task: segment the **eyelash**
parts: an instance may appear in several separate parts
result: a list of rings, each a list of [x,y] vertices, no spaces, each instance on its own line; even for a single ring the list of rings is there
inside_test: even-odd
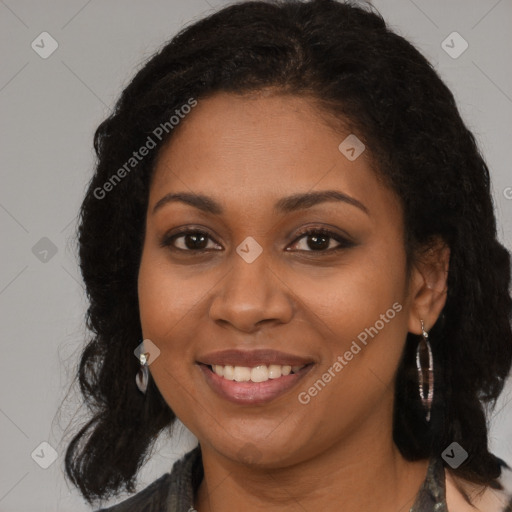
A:
[[[332,231],[325,228],[308,228],[300,232],[299,232],[293,243],[295,244],[307,235],[320,235],[334,240],[340,244],[340,246],[333,249],[319,250],[318,251],[310,250],[305,251],[299,250],[301,252],[324,254],[331,254],[336,253],[341,250],[350,248],[356,245],[355,243],[344,237]],[[204,235],[216,243],[216,241],[211,238],[207,232],[197,229],[184,228],[171,235],[164,235],[160,243],[160,246],[169,248],[170,250],[191,253],[195,255],[200,255],[212,250],[210,249],[182,249],[173,246],[173,242],[177,239],[186,235],[193,234]]]

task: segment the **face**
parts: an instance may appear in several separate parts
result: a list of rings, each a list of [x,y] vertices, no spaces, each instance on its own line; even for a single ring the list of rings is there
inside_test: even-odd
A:
[[[405,341],[411,309],[410,291],[407,283],[402,211],[396,195],[376,178],[366,152],[351,161],[337,148],[348,135],[327,126],[307,99],[280,95],[236,96],[223,93],[200,101],[161,151],[150,190],[145,239],[138,280],[142,334],[159,348],[161,354],[150,365],[151,374],[168,405],[202,444],[231,459],[242,461],[252,449],[260,463],[277,466],[298,462],[359,435],[371,439],[376,427],[390,435],[393,399],[393,379]],[[168,194],[189,194],[173,201]],[[301,196],[334,190],[330,195]]]

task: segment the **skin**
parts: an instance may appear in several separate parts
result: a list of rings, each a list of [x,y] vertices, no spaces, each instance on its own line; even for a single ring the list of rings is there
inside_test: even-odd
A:
[[[338,510],[375,512],[409,510],[424,479],[428,461],[407,462],[392,441],[392,415],[395,374],[408,332],[421,334],[421,318],[427,331],[435,323],[445,303],[449,250],[440,244],[414,265],[411,276],[407,281],[402,209],[396,194],[375,177],[368,150],[351,162],[337,148],[347,135],[327,125],[309,99],[262,92],[244,97],[221,93],[200,101],[178,128],[159,156],[150,189],[144,245],[138,280],[142,333],[161,349],[149,370],[166,402],[201,443],[205,475],[194,504],[199,512],[237,510],[255,511]],[[202,354],[226,348],[273,348],[312,359],[316,364],[299,385],[268,404],[239,406],[220,398],[210,389],[196,363]],[[395,302],[403,308],[306,406],[297,400],[298,392],[307,391],[366,328],[374,325]],[[369,213],[347,202],[325,202],[291,213],[277,214],[272,211],[275,201],[291,194],[330,189],[339,191],[361,201]],[[217,216],[180,202],[168,203],[153,213],[155,204],[170,191],[207,194],[221,204],[226,212]],[[159,245],[164,236],[185,225],[208,232],[207,251],[195,256],[183,236],[173,242],[181,251]],[[333,253],[339,242],[327,238],[326,247],[316,251],[309,235],[299,236],[303,227],[326,228],[350,239],[356,244]],[[235,250],[250,235],[264,250],[250,265]],[[250,452],[257,460],[252,463],[243,458]]]

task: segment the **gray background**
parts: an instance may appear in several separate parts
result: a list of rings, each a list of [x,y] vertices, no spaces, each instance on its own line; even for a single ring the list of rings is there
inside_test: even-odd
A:
[[[0,0],[0,33],[3,65],[0,72],[1,144],[2,187],[0,193],[0,220],[3,239],[0,299],[2,333],[0,423],[1,435],[0,512],[83,511],[91,510],[62,475],[64,448],[71,434],[83,421],[86,413],[78,407],[79,396],[70,388],[78,356],[86,334],[83,323],[86,302],[75,254],[74,232],[78,209],[93,168],[92,134],[138,66],[181,27],[228,3],[214,0],[135,1],[107,0],[46,0],[42,1]],[[466,122],[475,134],[491,169],[501,241],[512,249],[512,177],[509,164],[512,101],[511,42],[512,0],[375,0],[375,4],[395,30],[413,42],[431,60],[454,93]],[[172,440],[160,438],[155,456],[142,470],[139,481],[140,489],[171,468],[172,462],[195,444],[194,437],[182,426]],[[509,384],[490,419],[492,450],[512,464],[512,388]],[[456,59],[448,55],[440,44],[455,30],[468,42],[469,48]],[[45,30],[58,42],[58,49],[46,59],[41,58],[30,45]],[[47,442],[58,452],[57,460],[44,470],[33,459],[48,463],[51,450],[40,443]],[[460,40],[452,45],[459,50]]]

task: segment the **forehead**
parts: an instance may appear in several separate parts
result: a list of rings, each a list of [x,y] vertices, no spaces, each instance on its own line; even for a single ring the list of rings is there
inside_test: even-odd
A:
[[[351,161],[340,151],[339,146],[349,133],[338,131],[327,125],[312,101],[305,98],[287,95],[261,94],[247,96],[219,93],[207,99],[199,100],[197,106],[180,123],[169,142],[160,151],[151,188],[150,207],[156,203],[163,194],[175,191],[194,191],[225,199],[226,203],[250,202],[265,205],[267,200],[273,203],[281,196],[318,189],[336,189],[355,197],[363,197],[383,195],[382,199],[394,200],[379,182],[370,166],[369,156],[364,152],[355,160]]]

